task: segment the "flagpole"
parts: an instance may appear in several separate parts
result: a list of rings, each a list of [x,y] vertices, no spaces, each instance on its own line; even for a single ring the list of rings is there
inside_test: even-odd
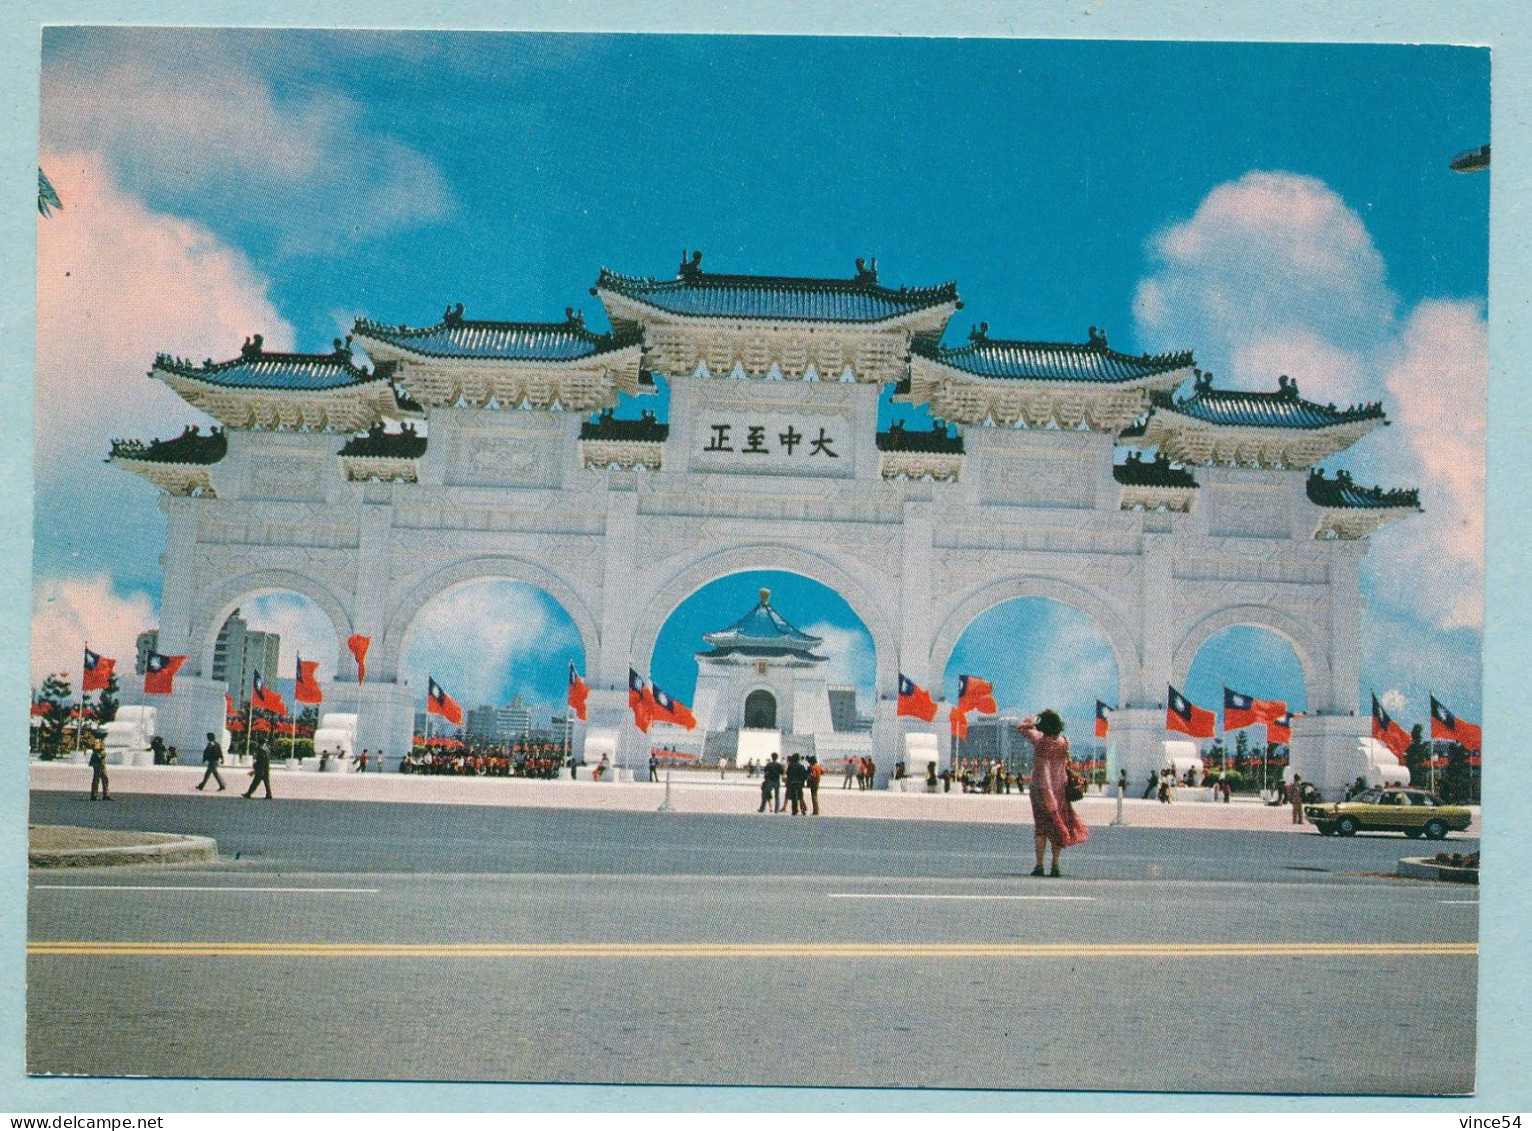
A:
[[[78,753],[82,748],[82,737],[83,727],[85,688],[84,690],[85,676],[82,655],[82,675],[80,693],[80,703],[77,716],[77,724],[76,747]],[[88,642],[85,647],[88,649]]]
[[[253,687],[252,693],[247,703],[246,740],[245,758],[249,758],[251,734],[253,722]]]

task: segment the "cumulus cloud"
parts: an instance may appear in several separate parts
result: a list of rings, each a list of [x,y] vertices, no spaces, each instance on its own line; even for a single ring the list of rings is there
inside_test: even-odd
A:
[[[197,225],[155,212],[120,189],[105,162],[95,154],[45,152],[41,158],[66,207],[39,223],[35,390],[35,571],[39,593],[64,578],[110,573],[121,585],[157,592],[164,528],[153,486],[103,463],[111,438],[169,436],[193,422],[210,422],[145,373],[156,352],[166,350],[194,357],[229,357],[247,334],[263,331],[274,348],[290,348],[293,333],[267,296],[267,285],[242,256]],[[153,624],[147,609],[133,633]]]
[[[827,683],[848,685],[856,687],[860,709],[868,709],[874,695],[876,673],[874,642],[865,628],[839,625],[824,620],[801,628],[802,632],[823,638],[823,644],[815,650],[828,658]]]
[[[280,634],[279,671],[265,674],[269,680],[294,678],[298,656],[320,663],[316,674],[321,682],[332,680],[338,669],[340,644],[331,621],[312,600],[294,593],[272,593],[248,600],[241,606],[240,615],[252,630]]]
[[[1139,284],[1134,303],[1139,338],[1148,348],[1192,347],[1204,367],[1217,371],[1219,386],[1271,389],[1281,373],[1297,378],[1306,398],[1324,403],[1382,399],[1394,423],[1326,464],[1351,467],[1361,482],[1420,487],[1424,515],[1375,535],[1364,568],[1364,586],[1373,602],[1408,612],[1423,632],[1482,625],[1484,451],[1487,330],[1481,302],[1428,300],[1404,312],[1388,284],[1385,264],[1359,216],[1324,182],[1284,172],[1255,172],[1213,189],[1190,218],[1161,232],[1150,242],[1156,268]]]
[[[423,697],[428,677],[435,677],[465,709],[482,704],[501,705],[518,692],[543,709],[563,703],[562,693],[538,676],[552,673],[562,685],[565,669],[553,661],[568,658],[583,666],[581,640],[572,622],[552,598],[524,583],[486,580],[429,602],[412,625],[404,662],[405,674]]]
[[[136,636],[154,621],[154,603],[145,592],[119,593],[105,574],[84,578],[47,581],[34,586],[31,633],[31,677],[34,685],[40,684],[49,672],[68,672],[78,692],[84,647],[88,644],[94,651],[117,660],[116,672],[121,683],[132,674],[136,652]]]
[[[130,189],[170,203],[178,212],[225,211],[267,231],[283,254],[321,254],[447,214],[452,194],[433,161],[407,144],[369,127],[358,104],[340,92],[305,81],[283,94],[255,67],[269,52],[239,50],[239,38],[194,29],[98,30],[48,54],[41,81],[42,135],[46,148],[104,153]]]

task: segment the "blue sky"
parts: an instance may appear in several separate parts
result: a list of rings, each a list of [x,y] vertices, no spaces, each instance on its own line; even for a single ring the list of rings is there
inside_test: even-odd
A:
[[[683,248],[702,248],[713,270],[847,275],[856,256],[877,256],[884,280],[920,285],[956,278],[965,301],[948,338],[985,319],[997,335],[1080,340],[1096,324],[1124,349],[1192,348],[1223,384],[1265,388],[1290,371],[1316,400],[1384,399],[1397,423],[1326,465],[1352,467],[1363,481],[1425,487],[1427,514],[1375,539],[1363,583],[1369,599],[1364,682],[1418,718],[1432,689],[1469,718],[1480,710],[1482,611],[1482,368],[1489,178],[1448,173],[1447,158],[1488,138],[1488,51],[1460,48],[1034,41],[48,30],[43,53],[42,155],[67,210],[40,227],[37,507],[34,670],[44,671],[86,635],[115,647],[155,617],[164,529],[151,487],[100,465],[108,437],[176,432],[197,415],[141,376],[155,350],[224,358],[252,331],[273,345],[322,350],[357,314],[421,324],[457,300],[475,317],[557,318],[568,304],[603,322],[588,289],[599,267],[667,275]],[[653,670],[664,687],[685,697],[694,624],[732,621],[756,583],[732,578],[691,599],[662,637]],[[1220,683],[1296,698],[1294,666],[1252,662],[1249,634],[1233,633],[1204,649],[1186,690],[1210,702]],[[559,696],[564,662],[505,634],[485,695]],[[1071,614],[1030,603],[981,617],[954,657],[982,668],[1005,633],[1077,630]],[[842,602],[805,584],[784,611],[801,626],[858,629]],[[486,595],[484,610],[523,599],[503,589]],[[537,598],[542,623],[557,626],[563,613]]]

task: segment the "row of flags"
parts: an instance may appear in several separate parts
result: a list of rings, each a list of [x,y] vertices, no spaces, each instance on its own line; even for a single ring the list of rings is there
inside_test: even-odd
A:
[[[1268,743],[1285,744],[1291,741],[1292,712],[1284,701],[1261,699],[1224,687],[1223,692],[1224,731],[1228,732],[1255,725],[1265,725]],[[1165,729],[1195,738],[1213,738],[1218,730],[1216,712],[1195,705],[1173,685],[1168,685]],[[1098,720],[1101,714],[1101,706],[1098,702]],[[1102,730],[1098,721],[1098,733]]]
[[[1431,737],[1433,741],[1455,742],[1476,757],[1482,755],[1482,728],[1458,717],[1433,695],[1430,695]],[[1372,698],[1372,737],[1388,748],[1402,764],[1406,762],[1406,753],[1411,743],[1411,736],[1397,721],[1392,718],[1374,694]]]

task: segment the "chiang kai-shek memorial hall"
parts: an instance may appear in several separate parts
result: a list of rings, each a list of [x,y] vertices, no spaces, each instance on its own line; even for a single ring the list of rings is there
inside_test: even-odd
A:
[[[254,338],[230,361],[157,358],[150,373],[222,426],[164,441],[115,443],[110,461],[157,484],[169,519],[158,648],[189,657],[159,715],[163,737],[187,749],[223,723],[225,686],[210,679],[216,637],[229,612],[258,593],[289,590],[315,601],[342,642],[355,632],[373,639],[362,685],[346,647],[326,702],[358,705],[358,745],[400,752],[410,743],[417,691],[400,672],[411,625],[427,602],[472,582],[505,578],[539,586],[562,605],[581,634],[592,695],[576,740],[642,766],[649,742],[632,724],[626,697],[629,665],[646,673],[661,626],[682,601],[715,578],[747,570],[790,570],[835,590],[859,616],[875,643],[876,691],[870,747],[882,775],[934,731],[946,758],[945,711],[933,725],[895,715],[899,672],[936,692],[962,632],[986,610],[1016,597],[1049,597],[1088,614],[1112,646],[1121,698],[1111,726],[1119,763],[1135,782],[1160,765],[1168,684],[1183,685],[1198,646],[1231,625],[1261,626],[1287,640],[1303,666],[1308,712],[1292,724],[1293,767],[1325,790],[1339,789],[1370,716],[1358,710],[1362,604],[1358,573],[1371,531],[1418,510],[1416,492],[1367,489],[1312,469],[1386,421],[1381,404],[1338,407],[1305,399],[1287,377],[1265,393],[1217,389],[1188,353],[1126,355],[1093,328],[1085,342],[1022,341],[993,336],[983,323],[955,347],[940,340],[961,303],[956,284],[890,287],[862,260],[848,279],[711,274],[693,252],[670,279],[600,272],[593,288],[613,329],[594,333],[572,309],[561,322],[479,321],[451,307],[436,325],[413,327],[358,319],[351,338],[371,362],[359,365],[348,340],[326,354],[270,353]],[[878,400],[887,385],[897,401],[925,406],[945,427],[878,431]],[[660,377],[670,386],[668,418],[614,416],[619,397],[652,394]]]

